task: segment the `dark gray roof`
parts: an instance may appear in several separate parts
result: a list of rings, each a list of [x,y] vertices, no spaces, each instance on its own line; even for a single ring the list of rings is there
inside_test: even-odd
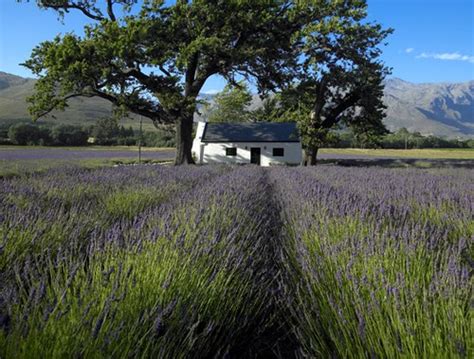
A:
[[[299,138],[297,130],[296,123],[283,123],[261,122],[255,123],[207,123],[204,132],[201,142],[299,142]]]

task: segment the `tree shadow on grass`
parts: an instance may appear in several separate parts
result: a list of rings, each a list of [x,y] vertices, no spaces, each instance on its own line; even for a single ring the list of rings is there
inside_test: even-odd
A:
[[[399,159],[375,158],[373,159],[322,159],[318,161],[318,164],[325,165],[335,165],[349,167],[372,167],[374,166],[390,168],[461,168],[474,169],[474,160],[464,159],[407,159],[409,158]]]

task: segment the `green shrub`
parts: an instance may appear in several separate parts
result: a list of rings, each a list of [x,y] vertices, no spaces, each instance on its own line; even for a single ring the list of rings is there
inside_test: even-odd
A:
[[[37,126],[33,124],[24,123],[20,123],[10,126],[8,133],[8,137],[13,144],[20,145],[46,145],[51,143],[51,138],[50,131],[47,127]]]
[[[59,125],[52,128],[51,137],[54,145],[67,146],[82,146],[87,145],[87,141],[89,136],[87,132],[79,127],[71,125]]]

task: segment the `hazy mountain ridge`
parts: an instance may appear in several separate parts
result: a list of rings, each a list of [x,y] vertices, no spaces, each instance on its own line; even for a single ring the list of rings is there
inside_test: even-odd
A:
[[[415,84],[396,78],[391,78],[386,81],[384,100],[387,106],[385,123],[390,130],[394,130],[404,127],[413,132],[417,131],[423,134],[452,137],[474,137],[474,81],[462,83],[439,83]],[[26,97],[33,93],[34,79],[27,79],[0,71],[0,123],[12,123],[30,119],[27,108]],[[98,118],[110,115],[112,106],[106,101],[98,98],[86,99],[73,99],[65,112],[53,112],[56,119],[51,116],[46,117],[42,122],[50,122],[80,124],[93,124]],[[255,95],[250,108],[255,109],[261,105],[261,99]],[[127,125],[138,126],[136,117],[123,122]],[[213,95],[203,95],[204,99],[212,101]],[[144,121],[148,126],[152,127],[151,121]]]
[[[459,83],[433,83],[415,84],[396,78],[386,80],[384,100],[387,107],[385,123],[390,130],[394,130],[404,126],[412,132],[417,131],[423,134],[429,134],[452,137],[474,137],[474,81]]]

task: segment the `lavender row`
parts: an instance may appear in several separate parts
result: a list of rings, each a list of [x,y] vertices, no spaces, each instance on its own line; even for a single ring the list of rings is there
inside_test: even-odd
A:
[[[474,225],[472,220],[473,178],[466,173],[457,177],[449,176],[446,181],[447,189],[443,189],[441,176],[433,176],[422,171],[399,172],[380,169],[344,169],[327,166],[323,171],[319,169],[272,169],[272,178],[283,208],[286,224],[286,234],[292,244],[288,246],[285,263],[294,281],[286,281],[286,295],[294,304],[292,308],[296,323],[294,331],[309,356],[364,357],[417,357],[425,355],[441,357],[466,356],[471,336],[468,309],[472,291],[471,272]],[[431,210],[419,211],[421,205]],[[413,204],[406,203],[412,196]]]
[[[272,254],[268,239],[274,230],[275,215],[261,209],[268,208],[269,191],[265,171],[249,168],[223,169],[174,169],[176,176],[187,180],[201,176],[207,179],[183,191],[157,206],[142,207],[131,219],[123,215],[107,226],[98,225],[87,236],[86,256],[79,260],[75,257],[74,244],[65,242],[54,251],[49,250],[53,242],[43,241],[40,254],[28,257],[23,265],[15,265],[11,270],[17,280],[14,288],[2,286],[0,310],[4,319],[0,331],[0,354],[8,356],[65,356],[150,356],[176,358],[194,356],[203,357],[211,355],[232,356],[264,352],[273,346],[258,338],[271,338],[281,334],[273,323],[274,313],[273,287],[277,269],[272,266]],[[115,171],[79,173],[55,182],[53,174],[50,182],[45,177],[36,194],[39,201],[60,183],[94,183],[94,187],[112,188],[116,182],[122,193],[132,186],[148,183],[152,173],[131,174]],[[84,207],[75,203],[63,208],[64,213],[73,219]],[[8,184],[14,188],[27,188],[28,180],[18,180],[23,183]],[[100,216],[100,211],[88,213],[92,222]],[[156,178],[150,186],[158,191],[162,189]],[[30,216],[33,204],[27,203],[24,208]],[[15,208],[18,214],[22,206],[17,203]],[[164,169],[159,178],[167,176]],[[71,230],[77,230],[71,222]]]

